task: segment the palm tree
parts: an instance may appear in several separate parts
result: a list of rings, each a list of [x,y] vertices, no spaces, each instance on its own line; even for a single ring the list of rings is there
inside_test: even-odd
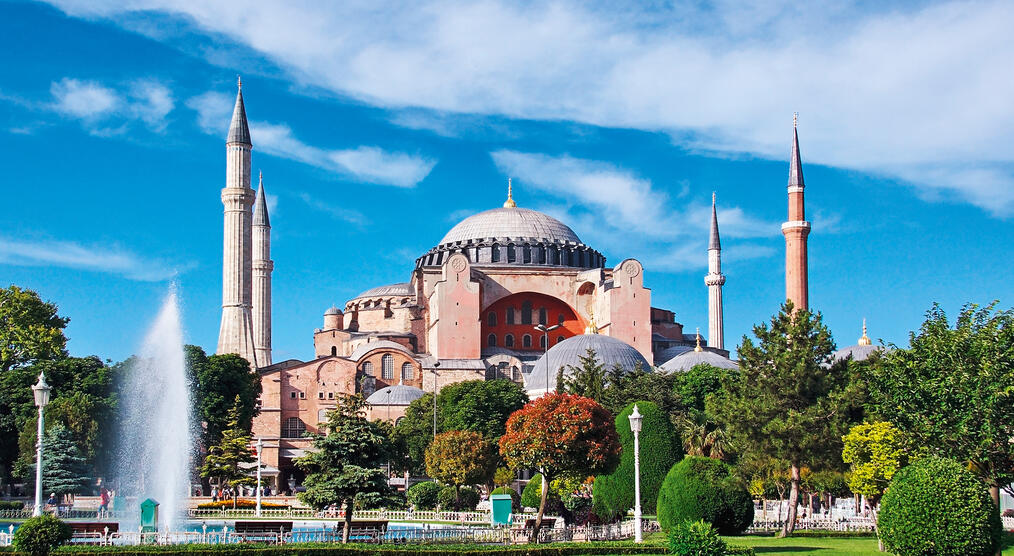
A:
[[[691,409],[686,413],[678,417],[676,425],[683,439],[684,450],[687,454],[725,460],[731,451],[732,447],[724,429],[707,416],[705,412]]]

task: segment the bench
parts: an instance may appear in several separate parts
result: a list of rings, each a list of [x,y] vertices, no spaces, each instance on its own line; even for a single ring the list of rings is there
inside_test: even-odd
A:
[[[269,521],[257,520],[255,521],[235,521],[235,533],[244,537],[244,540],[271,541],[280,541],[281,537],[292,532],[292,521]]]
[[[119,523],[115,522],[72,522],[68,521],[67,523],[71,528],[75,544],[100,544],[107,531],[110,534],[119,532]]]
[[[555,518],[544,518],[542,522],[542,528],[546,528],[550,529],[554,527],[555,523]],[[535,518],[528,518],[525,522],[523,529],[534,529],[536,520]]]

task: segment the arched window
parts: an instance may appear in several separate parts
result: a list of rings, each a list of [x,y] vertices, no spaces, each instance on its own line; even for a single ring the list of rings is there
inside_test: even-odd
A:
[[[497,314],[493,311],[492,311],[488,313],[488,326],[491,327],[496,327],[497,325]]]
[[[523,301],[521,309],[521,324],[532,324],[532,303],[529,301]]]
[[[327,413],[332,410],[328,408],[318,409],[318,423],[326,423],[327,419]]]
[[[500,247],[497,243],[492,246],[491,258],[491,262],[500,262]]]
[[[364,375],[370,376],[374,376],[374,371],[372,362],[367,361],[363,363],[362,368]]]
[[[514,338],[512,334],[507,334],[504,338],[504,346],[508,348],[513,348],[514,346]]]
[[[561,335],[562,336],[558,336],[557,341],[558,345],[561,341],[562,343],[565,339],[565,337]]]
[[[546,249],[543,247],[537,247],[538,259],[538,263],[544,265],[547,261]]]
[[[558,323],[559,325],[563,325],[566,319],[565,320],[565,315],[561,313],[561,314],[558,315]]]
[[[496,335],[492,333],[488,335],[487,342],[488,347],[497,347],[497,339]]]
[[[331,356],[337,356],[337,350],[336,346],[332,346],[331,349]]]
[[[545,335],[541,335],[540,338],[540,348],[545,350],[546,348],[547,336]]]
[[[387,380],[391,380],[394,378],[393,363],[393,356],[390,354],[385,354],[382,358],[382,379]]]
[[[525,334],[522,339],[522,347],[524,348],[528,348],[532,347],[532,339],[531,335],[527,334]]]
[[[508,244],[506,248],[507,248],[507,262],[511,263],[516,261],[516,250],[514,244]]]
[[[527,245],[523,245],[523,263],[528,264],[532,263],[532,255],[531,246]]]
[[[411,363],[405,362],[402,366],[402,370],[401,372],[403,381],[412,380],[414,379],[414,368]]]
[[[285,420],[282,428],[281,435],[284,438],[300,438],[305,434],[306,430],[305,424],[297,417],[290,417]]]
[[[506,316],[505,321],[507,325],[511,325],[515,324],[515,310],[513,306],[506,307]]]
[[[511,369],[511,373],[512,379],[516,382],[521,380],[521,375],[519,370],[517,366],[512,366]]]
[[[489,381],[490,380],[495,380],[497,377],[497,366],[490,366],[487,370],[485,374],[485,380]]]
[[[539,309],[539,324],[546,326],[548,322],[548,313],[547,308],[543,307]]]

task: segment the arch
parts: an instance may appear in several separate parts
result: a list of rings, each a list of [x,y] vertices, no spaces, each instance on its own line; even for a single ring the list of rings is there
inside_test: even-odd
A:
[[[540,348],[544,350],[547,349],[547,335],[544,334],[539,336],[539,338]]]
[[[523,255],[522,262],[525,264],[530,264],[532,261],[532,247],[528,244],[523,245]]]
[[[522,338],[522,347],[525,348],[531,348],[532,346],[532,338],[530,334],[525,334]]]
[[[511,348],[515,347],[514,346],[514,336],[511,334],[506,334],[504,338],[504,347]]]
[[[381,378],[385,380],[391,380],[394,378],[393,361],[394,360],[393,355],[389,354],[382,355],[382,373]]]
[[[318,423],[326,423],[327,419],[327,414],[332,408],[323,408],[318,410]]]
[[[516,250],[514,244],[507,244],[507,262],[510,263],[516,262]]]
[[[332,346],[331,349],[331,356],[333,357],[337,356],[337,348],[336,346]]]
[[[367,361],[362,364],[362,371],[365,375],[370,376],[374,376],[374,371],[373,362]]]
[[[492,333],[491,332],[488,336],[487,341],[487,347],[497,347],[497,339],[496,334]]]
[[[505,323],[508,325],[515,325],[515,310],[513,306],[508,306],[506,309],[506,314]]]
[[[401,377],[403,381],[414,380],[414,368],[412,364],[408,362],[402,364]]]
[[[302,420],[297,417],[290,417],[285,420],[282,428],[281,435],[284,438],[302,438],[306,431],[306,427]]]
[[[489,350],[496,347],[505,347],[511,349],[523,349],[540,350],[538,341],[534,337],[531,344],[525,348],[522,344],[524,334],[540,335],[532,329],[536,323],[547,326],[561,324],[558,333],[568,337],[582,334],[587,323],[573,306],[558,297],[538,291],[521,291],[501,298],[481,309],[479,342],[482,350]],[[496,326],[490,326],[489,313],[494,313],[498,316]],[[489,343],[490,334],[495,334],[497,338],[497,346]],[[510,334],[513,338],[514,345],[507,345],[505,334]],[[590,296],[580,299],[584,301],[594,298]],[[552,338],[548,338],[547,343],[552,346]]]
[[[500,250],[499,244],[493,244],[491,250],[491,262],[495,263],[500,262],[501,255]]]

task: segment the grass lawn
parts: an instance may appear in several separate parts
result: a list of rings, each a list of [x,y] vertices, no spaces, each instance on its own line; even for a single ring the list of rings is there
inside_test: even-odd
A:
[[[867,538],[819,538],[803,537],[782,539],[773,537],[751,536],[724,537],[728,544],[733,545],[753,547],[757,555],[794,555],[811,554],[815,556],[842,556],[846,555],[871,556],[885,556],[877,548],[877,540],[871,537]],[[1005,538],[1003,554],[1014,556],[1014,537],[1009,532]]]

